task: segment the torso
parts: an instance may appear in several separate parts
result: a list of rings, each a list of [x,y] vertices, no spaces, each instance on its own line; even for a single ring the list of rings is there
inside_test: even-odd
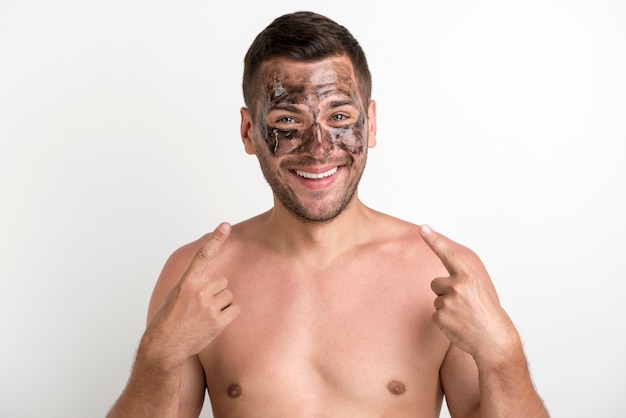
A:
[[[430,281],[444,270],[422,241],[416,226],[382,215],[376,215],[384,217],[380,231],[374,231],[372,238],[340,256],[331,266],[302,266],[256,239],[254,223],[236,226],[213,265],[214,273],[227,276],[235,301],[241,307],[241,315],[199,356],[205,371],[208,388],[215,417],[273,417],[288,416],[311,417],[335,416],[382,417],[438,417],[442,399],[439,370],[450,343],[431,322],[434,296],[430,288]]]

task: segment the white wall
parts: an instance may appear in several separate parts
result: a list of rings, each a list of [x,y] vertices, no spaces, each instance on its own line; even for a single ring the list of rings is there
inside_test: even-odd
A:
[[[490,270],[506,307],[522,333],[537,387],[555,417],[616,417],[626,415],[624,391],[626,231],[626,5],[616,0],[499,1],[425,0],[410,2],[368,1],[262,2],[231,0],[212,7],[208,1],[0,0],[0,403],[0,417],[102,417],[124,386],[143,327],[149,294],[164,261],[171,251],[223,221],[237,222],[268,208],[272,200],[253,157],[244,154],[238,136],[242,58],[252,38],[278,14],[309,8],[329,15],[350,28],[369,54],[379,112],[379,146],[372,150],[360,194],[368,205],[418,223],[426,222],[479,252]]]

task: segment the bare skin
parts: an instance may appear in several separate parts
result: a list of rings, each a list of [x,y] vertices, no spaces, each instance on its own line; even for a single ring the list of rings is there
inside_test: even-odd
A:
[[[433,277],[445,273],[436,258],[421,239],[417,228],[358,205],[361,219],[357,234],[338,234],[336,239],[324,239],[312,243],[312,235],[292,243],[289,253],[280,249],[290,234],[275,228],[271,212],[236,226],[212,263],[211,270],[229,277],[229,285],[242,314],[199,355],[216,417],[245,416],[438,416],[442,395],[439,372],[451,343],[432,322],[433,300],[430,284]],[[188,257],[193,255],[198,243],[182,250]],[[236,398],[228,390],[235,383],[241,388]],[[475,367],[469,358],[470,378],[475,381]],[[198,389],[202,394],[205,382],[199,382]],[[326,237],[326,231],[316,231]]]
[[[375,102],[361,102],[349,59],[335,56],[312,64],[277,59],[265,65],[269,100],[257,116],[242,108],[241,135],[246,151],[257,156],[274,193],[274,207],[268,212],[236,225],[221,224],[214,232],[176,251],[167,262],[155,288],[149,309],[148,323],[128,386],[108,416],[198,417],[207,388],[215,418],[296,416],[301,417],[438,417],[444,392],[452,417],[544,417],[548,416],[532,385],[519,336],[499,302],[493,284],[476,254],[426,227],[420,227],[374,211],[360,202],[356,188],[366,160],[367,148],[376,145]],[[291,143],[287,130],[300,141]],[[271,101],[284,93],[287,98]],[[280,131],[271,138],[273,128]]]

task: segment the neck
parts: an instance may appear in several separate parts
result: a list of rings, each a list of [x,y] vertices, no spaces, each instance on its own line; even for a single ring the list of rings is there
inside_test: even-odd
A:
[[[367,239],[370,229],[368,225],[372,220],[372,211],[364,205],[355,194],[354,198],[339,215],[331,220],[315,222],[301,219],[296,216],[279,203],[275,202],[274,208],[266,213],[266,226],[271,231],[268,237],[273,247],[287,255],[295,257],[305,262],[322,263],[329,261]]]

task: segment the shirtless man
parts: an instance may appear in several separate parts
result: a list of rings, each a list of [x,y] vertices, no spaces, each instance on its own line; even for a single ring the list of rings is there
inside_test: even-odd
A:
[[[323,16],[302,12],[279,17],[257,37],[246,56],[243,85],[246,108],[241,109],[241,136],[246,152],[257,156],[263,173],[274,193],[274,206],[269,211],[234,226],[223,223],[207,236],[176,251],[168,260],[157,283],[150,304],[147,324],[127,386],[108,417],[198,417],[207,389],[215,417],[438,417],[444,395],[452,417],[548,417],[547,413],[532,384],[519,336],[501,305],[486,270],[475,253],[425,226],[417,226],[367,208],[358,198],[357,186],[366,162],[367,150],[376,143],[376,105],[370,98],[371,82],[364,53],[347,30]]]

